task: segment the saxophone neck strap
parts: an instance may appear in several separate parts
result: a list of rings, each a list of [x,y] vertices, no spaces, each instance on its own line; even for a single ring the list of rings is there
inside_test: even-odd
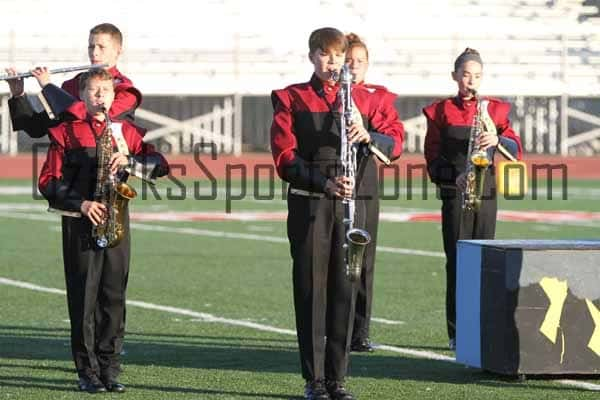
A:
[[[111,127],[112,135],[115,140],[118,150],[122,154],[129,155],[129,149],[123,135],[122,128],[122,123],[112,122]]]
[[[497,135],[497,130],[494,122],[489,114],[488,109],[489,100],[483,98],[480,102],[480,118],[482,125],[484,131]]]
[[[488,107],[489,101],[487,100],[481,100],[481,120],[485,131],[493,133],[495,135],[497,135],[497,129],[488,111]],[[515,162],[518,160],[499,142],[496,149],[506,158],[511,161]]]

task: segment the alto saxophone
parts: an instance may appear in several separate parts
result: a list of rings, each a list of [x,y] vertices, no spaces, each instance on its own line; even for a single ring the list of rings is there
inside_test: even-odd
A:
[[[112,174],[110,170],[110,160],[113,153],[112,138],[112,124],[109,118],[107,110],[104,110],[106,125],[104,130],[97,141],[96,149],[97,155],[97,178],[94,196],[94,200],[103,204],[106,208],[106,212],[104,220],[99,224],[93,227],[92,232],[92,237],[99,248],[109,248],[117,246],[127,233],[126,225],[124,220],[129,200],[135,198],[137,194],[134,188],[124,182],[120,181],[120,177]]]
[[[340,153],[342,172],[343,176],[351,178],[354,182],[357,168],[357,152],[358,148],[357,144],[349,142],[347,128],[352,124],[353,104],[351,94],[351,85],[353,78],[348,65],[346,63],[342,68],[339,76],[340,86],[339,97],[341,105],[340,125],[341,148]],[[363,257],[366,246],[371,240],[369,233],[365,230],[354,227],[355,202],[354,195],[349,198],[342,199],[344,211],[345,238],[344,249],[346,253],[345,256],[346,274],[350,281],[356,281],[360,280],[362,269]]]
[[[466,184],[462,199],[463,199],[462,206],[463,210],[472,211],[478,211],[481,205],[482,196],[486,170],[492,163],[487,151],[480,149],[476,142],[483,132],[482,109],[482,105],[477,93],[474,89],[470,89],[476,101],[476,110],[471,127],[467,156],[466,167]]]

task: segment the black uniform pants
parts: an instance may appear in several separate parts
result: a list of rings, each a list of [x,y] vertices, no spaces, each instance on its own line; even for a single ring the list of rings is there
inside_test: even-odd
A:
[[[473,239],[494,239],[496,223],[497,208],[495,174],[492,167],[487,170],[484,185],[482,203],[478,212],[462,211],[462,194],[454,188],[441,188],[440,193],[442,201],[442,229],[444,249],[446,256],[446,312],[448,336],[452,339],[456,337],[456,269],[457,241]]]
[[[379,218],[379,201],[376,195],[369,195],[369,197],[365,197],[364,206],[366,211],[365,226],[365,230],[371,235],[371,242],[366,246],[363,261],[363,267],[360,281],[357,289],[353,332],[352,337],[352,342],[366,340],[370,334],[370,326],[373,296],[374,274],[375,261],[377,241],[377,234]]]
[[[130,239],[128,233],[119,245],[113,248],[100,250],[93,243],[91,236],[91,224],[87,218],[78,218],[62,217],[63,254],[68,306],[71,328],[71,344],[72,354],[78,374],[82,377],[96,375],[106,379],[116,378],[120,371],[119,355],[121,351],[125,326],[125,295],[128,278],[130,251]],[[126,220],[127,233],[129,224]]]
[[[288,215],[287,226],[293,265],[293,284],[297,334],[299,346],[302,375],[306,380],[324,379],[333,380],[343,380],[347,372],[353,318],[355,285],[346,276],[343,250],[344,236],[343,213],[342,203],[336,200],[295,195],[290,193],[288,197]]]

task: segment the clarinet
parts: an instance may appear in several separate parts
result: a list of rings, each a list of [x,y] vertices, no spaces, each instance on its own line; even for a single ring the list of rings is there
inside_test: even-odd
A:
[[[342,172],[343,176],[351,179],[356,187],[355,179],[357,168],[357,159],[358,145],[355,143],[350,143],[348,139],[348,128],[352,123],[353,105],[351,93],[352,89],[351,85],[353,80],[349,67],[346,63],[341,69],[339,75],[340,89],[338,95],[341,109],[339,126],[341,143],[340,154]],[[342,203],[344,211],[345,241],[343,247],[345,251],[345,262],[346,276],[353,282],[360,280],[362,269],[363,257],[366,246],[371,241],[371,237],[367,231],[354,227],[355,207],[355,197],[353,192],[351,198],[342,198]]]

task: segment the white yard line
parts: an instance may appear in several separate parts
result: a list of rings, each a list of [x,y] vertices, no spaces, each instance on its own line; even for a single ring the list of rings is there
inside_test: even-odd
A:
[[[377,252],[383,252],[401,254],[424,256],[433,257],[444,258],[445,254],[442,252],[428,251],[412,249],[399,248],[382,246],[377,246]]]
[[[289,239],[281,237],[264,235],[229,232],[192,228],[175,227],[149,224],[132,223],[131,226],[134,229],[155,232],[171,233],[213,237],[249,240],[287,244]],[[48,214],[24,213],[19,212],[17,213],[0,211],[0,218],[4,218],[59,222],[60,221],[57,215]],[[443,258],[444,252],[437,252],[412,249],[390,247],[378,246],[376,251],[398,254],[425,256]]]
[[[141,301],[131,300],[127,300],[127,305],[129,306],[158,311],[191,317],[207,322],[214,322],[237,326],[245,327],[258,330],[276,333],[287,334],[296,334],[296,332],[291,330],[278,328],[266,325],[245,321],[229,319],[215,316],[211,314],[193,311],[191,310],[155,304]],[[66,295],[66,291],[59,289],[46,287],[26,282],[9,279],[0,277],[0,284],[10,286],[41,292],[48,293]]]
[[[445,361],[455,363],[456,361],[454,357],[444,355],[429,351],[418,350],[406,348],[382,344],[373,344],[376,349],[378,349],[415,357],[441,361]]]
[[[571,386],[575,387],[592,391],[600,391],[600,385],[587,382],[583,381],[567,380],[557,380],[556,382],[560,383],[564,385]]]
[[[278,333],[288,335],[296,335],[296,331],[242,320],[229,319],[202,312],[197,312],[192,310],[174,307],[155,304],[142,301],[132,300],[127,300],[127,306],[142,308],[149,310],[160,311],[172,314],[190,317],[207,322],[212,322],[221,323],[227,325],[238,326],[267,332]],[[454,362],[454,358],[432,352],[409,349],[394,346],[382,345],[374,345],[380,349],[417,357]],[[46,287],[26,282],[0,277],[0,285],[4,285],[46,293],[65,295],[65,291],[60,289]]]
[[[242,320],[229,319],[187,309],[161,305],[141,301],[131,300],[127,300],[127,305],[144,309],[191,317],[202,321],[220,323],[227,325],[243,327],[262,331],[287,335],[296,335],[296,331]],[[382,344],[374,345],[377,349],[414,357],[454,363],[456,358],[429,351],[425,351],[399,347]],[[31,283],[4,278],[0,277],[0,284],[30,290],[47,293],[65,295],[65,291],[60,289],[45,287]],[[565,385],[592,391],[600,391],[600,385],[583,381],[567,380],[556,380],[555,382]]]
[[[60,219],[54,214],[46,213],[48,214],[36,213],[25,213],[17,212],[19,213],[11,212],[0,211],[0,218],[5,218],[26,220],[39,221],[43,221],[59,223]]]
[[[406,323],[403,321],[397,321],[380,318],[375,317],[371,317],[371,321],[373,322],[377,322],[382,324],[391,325],[401,325]]]
[[[203,322],[213,322],[242,327],[263,331],[291,335],[296,335],[295,331],[252,322],[248,321],[231,319],[215,316],[211,314],[193,311],[191,310],[173,307],[154,304],[141,301],[131,300],[127,300],[127,305],[150,310],[161,311],[168,313],[192,317]]]
[[[204,236],[224,238],[251,240],[278,243],[288,243],[288,239],[281,237],[270,236],[264,235],[250,234],[231,232],[218,231],[194,228],[183,228],[155,225],[135,223],[131,223],[131,227],[134,229],[153,232],[174,233],[200,236]]]

